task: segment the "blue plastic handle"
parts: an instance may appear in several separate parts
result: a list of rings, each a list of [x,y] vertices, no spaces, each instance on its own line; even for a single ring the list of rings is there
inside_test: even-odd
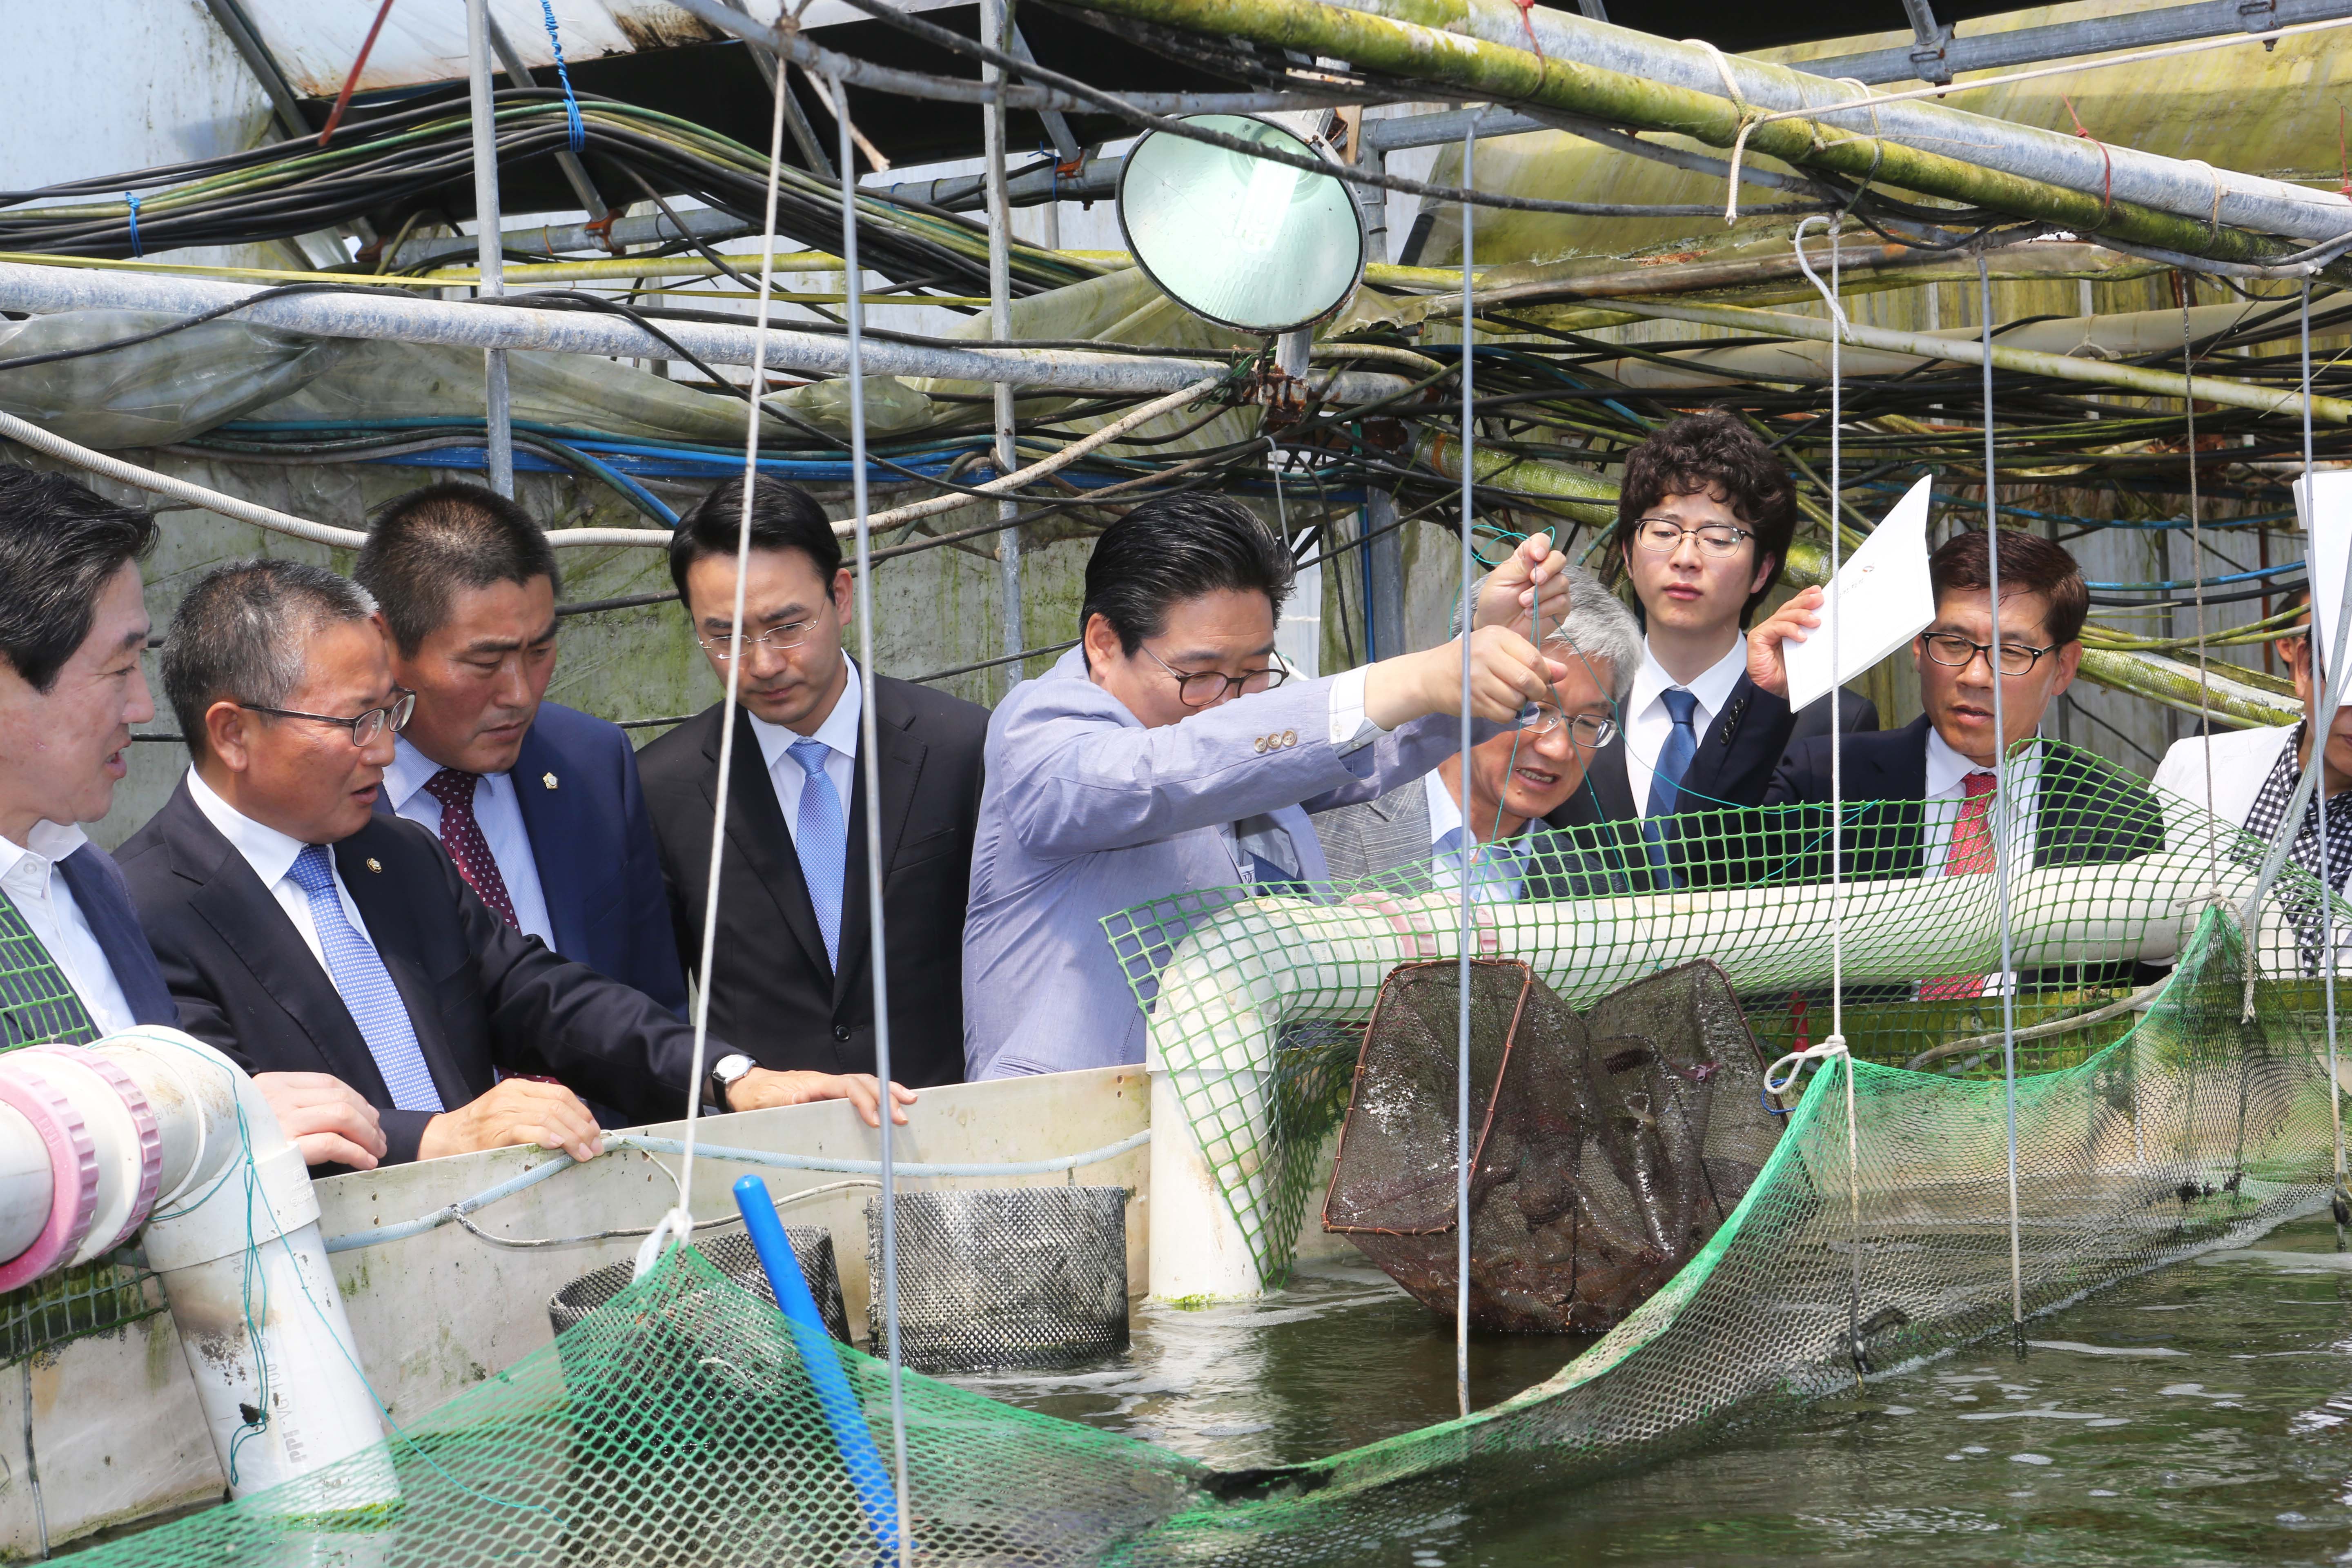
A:
[[[834,1339],[824,1325],[763,1181],[746,1173],[731,1188],[749,1235],[811,1379],[840,1457],[888,1563],[898,1561],[898,1505],[892,1475],[875,1445],[860,1403],[843,1369]]]

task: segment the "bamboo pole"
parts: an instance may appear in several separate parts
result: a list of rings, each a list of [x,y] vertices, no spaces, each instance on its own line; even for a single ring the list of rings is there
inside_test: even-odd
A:
[[[1449,26],[1470,26],[1473,8],[1463,0],[1352,0],[1357,8],[1314,0],[1073,0],[1084,8],[1346,60],[1356,67],[1508,102],[1554,108],[1633,128],[1681,134],[1717,147],[1730,147],[1748,124],[1746,150],[1797,166],[1829,170],[1852,178],[2149,247],[2224,260],[2260,264],[2289,252],[2289,247],[2263,237],[2019,174],[1830,125],[1795,120],[1759,122],[1728,98],[1383,15],[1389,8]],[[1529,14],[1564,22],[1558,13],[1538,9]],[[1967,118],[1977,124],[2000,125],[1979,115]]]

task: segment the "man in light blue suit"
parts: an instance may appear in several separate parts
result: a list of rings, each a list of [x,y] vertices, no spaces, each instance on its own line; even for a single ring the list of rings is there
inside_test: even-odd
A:
[[[1140,505],[1099,537],[1087,571],[1081,641],[1044,677],[1022,683],[992,713],[963,949],[966,1071],[974,1079],[1141,1062],[1146,1023],[1101,920],[1146,900],[1211,889],[1320,882],[1328,873],[1307,812],[1372,798],[1425,773],[1459,744],[1463,653],[1459,642],[1318,679],[1286,679],[1274,658],[1275,626],[1293,577],[1289,554],[1244,507],[1219,497],[1180,497]],[[1474,716],[1493,722],[1512,718],[1567,673],[1507,623],[1525,624],[1538,593],[1549,623],[1565,613],[1564,558],[1539,534],[1486,581],[1470,639]]]
[[[417,695],[377,805],[435,833],[469,885],[505,922],[567,957],[631,985],[682,1016],[686,999],[655,838],[631,745],[617,725],[544,700],[556,656],[556,563],[543,532],[517,503],[478,486],[447,482],[404,495],[376,519],[353,575],[377,600],[391,642],[394,681]]]

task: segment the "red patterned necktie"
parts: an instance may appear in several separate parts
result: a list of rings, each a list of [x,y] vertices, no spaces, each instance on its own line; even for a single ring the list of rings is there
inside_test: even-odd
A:
[[[479,775],[445,767],[423,785],[442,805],[438,837],[467,884],[511,928],[519,925],[510,897],[476,816],[473,802]]]
[[[1947,876],[1990,874],[1996,868],[1996,855],[1989,815],[1998,781],[1990,771],[1972,771],[1964,777],[1964,799],[1953,828],[1943,873]],[[1952,999],[1979,996],[1985,990],[1985,975],[1974,974],[1923,982],[1919,994],[1922,1000]]]

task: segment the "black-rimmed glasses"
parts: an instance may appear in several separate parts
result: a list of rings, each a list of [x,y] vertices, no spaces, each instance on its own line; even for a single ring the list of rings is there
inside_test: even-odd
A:
[[[1168,665],[1147,647],[1139,643],[1140,649],[1177,682],[1181,700],[1187,707],[1204,708],[1231,694],[1253,694],[1279,687],[1286,678],[1286,670],[1279,665],[1246,672],[1241,676],[1228,676],[1220,671],[1182,672]]]
[[[1992,664],[1993,646],[1976,643],[1968,637],[1949,633],[1926,633],[1918,638],[1932,661],[1948,668],[1965,668],[1981,653]],[[2000,646],[1998,668],[2002,675],[2011,677],[2022,676],[2032,669],[2041,658],[2053,650],[2048,647],[2037,647],[2004,640]]]
[[[248,711],[348,728],[356,747],[366,748],[388,729],[395,733],[403,730],[414,712],[417,699],[415,692],[395,688],[396,695],[389,705],[373,708],[349,718],[310,713],[247,703],[237,704]]]

